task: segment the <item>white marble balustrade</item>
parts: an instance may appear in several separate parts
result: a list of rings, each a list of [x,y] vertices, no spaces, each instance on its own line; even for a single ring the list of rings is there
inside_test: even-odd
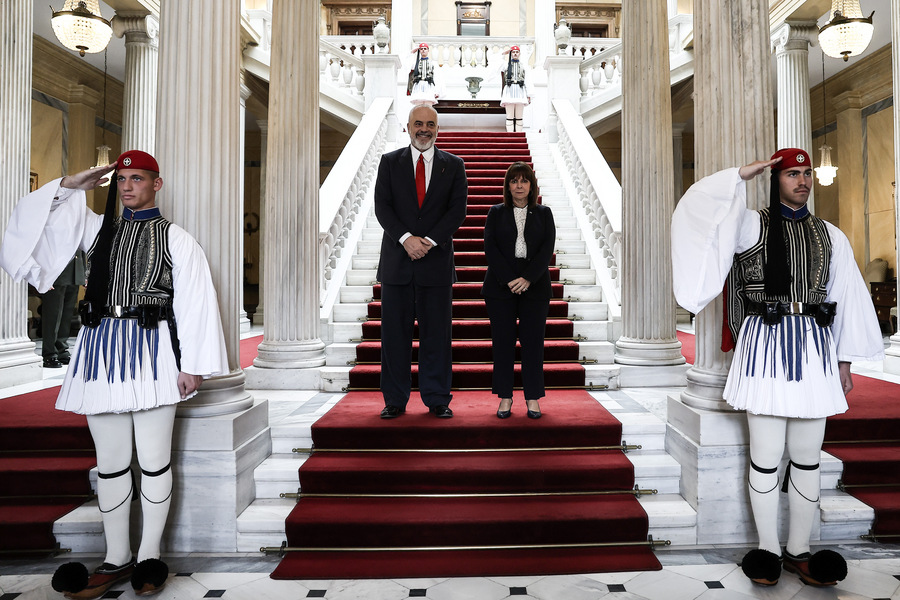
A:
[[[333,36],[321,36],[321,39],[326,41],[357,57],[373,54],[385,54],[390,52],[390,46],[386,46],[382,49],[377,46],[374,36],[370,35]]]
[[[596,47],[601,49],[586,57],[580,67],[580,86],[582,99],[588,100],[603,94],[608,90],[615,90],[612,95],[620,95],[623,64],[621,40],[607,39],[608,44],[598,44]],[[685,44],[692,39],[692,15],[678,15],[668,20],[670,64],[673,75],[673,82],[680,80],[690,67],[692,55],[684,50]],[[574,41],[567,49],[567,54],[572,55]]]
[[[327,319],[339,295],[339,290],[350,263],[351,253],[345,253],[344,249],[355,246],[348,242],[352,233],[354,223],[364,203],[374,198],[374,184],[380,159],[384,151],[387,135],[389,110],[393,102],[393,98],[379,98],[374,101],[338,159],[319,191],[320,206],[319,217],[319,250],[321,280],[320,304],[322,316]]]
[[[362,96],[365,84],[364,76],[365,68],[362,59],[321,38],[319,44],[319,61],[320,83],[334,86],[340,89],[343,93],[353,96]]]
[[[590,58],[615,46],[621,46],[621,38],[588,38],[572,37],[566,48],[557,50],[557,55],[574,56],[578,56],[584,58]]]
[[[477,67],[486,67],[492,69],[499,69],[506,64],[507,58],[502,54],[514,44],[520,47],[520,61],[530,65],[535,49],[535,37],[501,37],[493,36],[487,37],[465,36],[414,36],[410,52],[423,42],[429,44],[430,56],[443,69],[455,69]],[[402,60],[407,60],[404,52],[397,50]]]
[[[621,187],[584,125],[580,116],[570,102],[554,99],[553,104],[557,117],[558,142],[557,148],[564,165],[563,179],[574,187],[574,191],[586,214],[588,234],[598,241],[597,256],[592,256],[592,261],[597,267],[598,279],[603,288],[604,300],[608,303],[611,316],[619,316],[621,312],[621,291],[620,268],[622,256],[622,194]]]

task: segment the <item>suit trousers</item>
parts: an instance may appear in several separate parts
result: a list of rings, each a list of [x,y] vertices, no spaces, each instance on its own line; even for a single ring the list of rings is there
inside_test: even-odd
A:
[[[79,285],[57,285],[42,295],[41,322],[42,344],[42,357],[47,358],[65,358],[69,356],[67,339],[69,338],[75,304],[77,300],[79,289]]]
[[[386,405],[405,407],[409,399],[411,390],[411,364],[414,321],[418,319],[419,339],[418,366],[418,386],[423,403],[427,406],[449,405],[451,399],[452,363],[452,286],[420,286],[411,283],[404,285],[382,284],[381,351],[381,389]]]
[[[521,346],[521,371],[524,395],[527,400],[537,400],[545,395],[543,364],[546,321],[549,310],[549,299],[529,299],[527,291],[519,295],[514,294],[507,298],[484,297],[491,324],[493,365],[492,382],[492,392],[502,398],[512,398],[514,383],[514,368],[517,333]]]

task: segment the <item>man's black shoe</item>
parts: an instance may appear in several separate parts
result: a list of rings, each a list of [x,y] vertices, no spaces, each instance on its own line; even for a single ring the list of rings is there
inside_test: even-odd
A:
[[[453,414],[452,410],[446,405],[436,405],[438,406],[431,407],[430,410],[438,418],[452,418]]]
[[[405,412],[405,408],[400,407],[393,405],[386,405],[384,409],[381,411],[380,416],[383,419],[390,419],[395,418],[399,416]]]
[[[43,359],[43,368],[60,368],[64,365],[55,357],[53,358],[47,358]]]
[[[68,365],[70,362],[70,355],[66,354],[68,355],[62,355],[58,356],[58,361],[63,365]]]

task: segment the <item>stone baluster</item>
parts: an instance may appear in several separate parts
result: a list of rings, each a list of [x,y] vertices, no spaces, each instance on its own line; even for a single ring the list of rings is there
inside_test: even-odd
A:
[[[123,151],[138,149],[156,156],[156,116],[159,54],[158,47],[158,35],[159,23],[155,17],[127,12],[116,13],[111,22],[115,36],[125,39],[125,65],[122,138],[121,145]]]
[[[0,120],[4,125],[3,142],[0,146],[0,231],[5,231],[14,206],[29,190],[31,143],[31,111],[33,6],[26,0],[9,0],[0,12],[0,116]],[[41,358],[35,352],[35,344],[30,340],[27,330],[27,283],[14,283],[5,272],[0,271],[0,304],[3,308],[0,321],[0,388],[38,380],[42,377]]]

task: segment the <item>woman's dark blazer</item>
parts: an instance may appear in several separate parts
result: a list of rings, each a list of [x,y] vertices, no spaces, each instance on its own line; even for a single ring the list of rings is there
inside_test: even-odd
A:
[[[524,234],[527,248],[525,264],[515,257],[515,246],[517,231],[513,210],[502,203],[491,207],[488,214],[484,231],[484,246],[488,267],[482,290],[482,296],[500,298],[514,296],[508,286],[509,282],[522,276],[532,284],[526,293],[529,298],[550,300],[551,295],[551,285],[548,267],[554,251],[556,233],[554,220],[551,209],[540,204],[529,207],[525,223]]]

